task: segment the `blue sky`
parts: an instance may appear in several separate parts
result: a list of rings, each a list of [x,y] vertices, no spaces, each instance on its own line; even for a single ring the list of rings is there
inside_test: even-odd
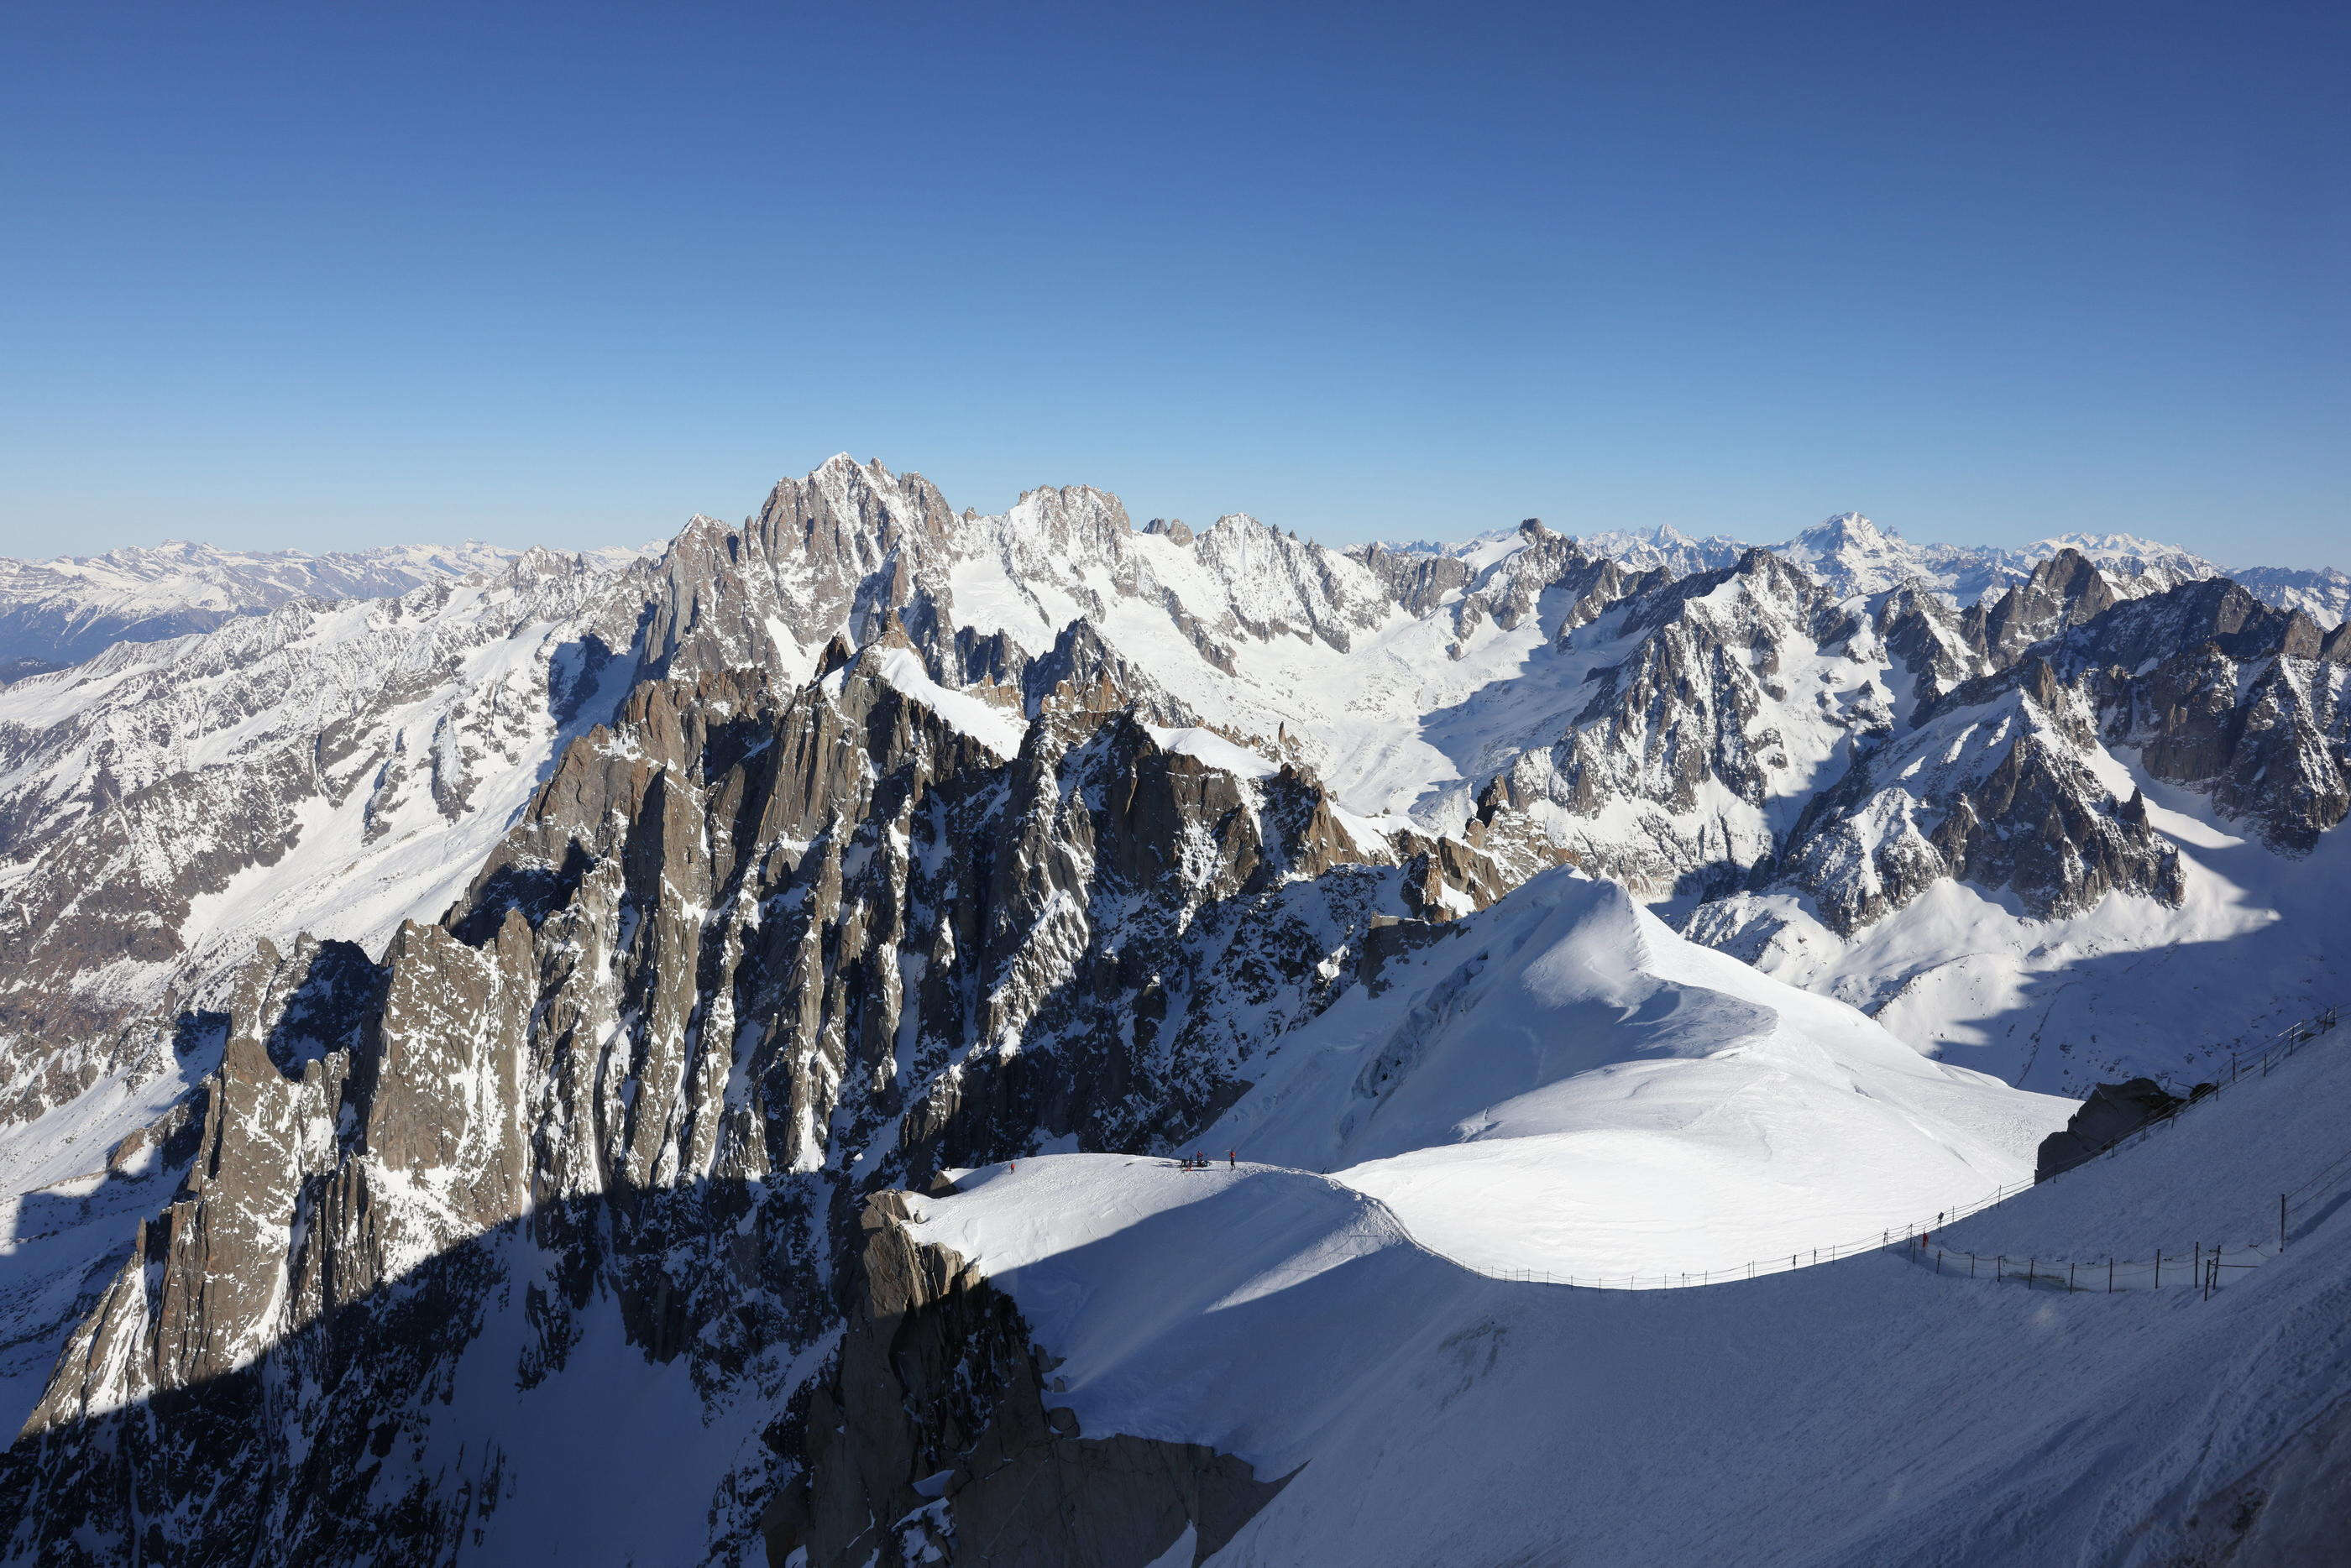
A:
[[[774,480],[844,449],[930,474],[956,504],[996,510],[1030,484],[1087,482],[1120,492],[1138,517],[1246,511],[1329,541],[1470,533],[1536,514],[1568,530],[1658,524],[1770,539],[1851,507],[1917,538],[2013,543],[2071,527],[2144,531],[2234,562],[2351,565],[2350,11],[2330,5],[946,6],[28,4],[13,6],[0,157],[0,552],[38,556],[178,537],[307,549],[459,536],[588,545],[666,535],[693,510],[741,516]]]

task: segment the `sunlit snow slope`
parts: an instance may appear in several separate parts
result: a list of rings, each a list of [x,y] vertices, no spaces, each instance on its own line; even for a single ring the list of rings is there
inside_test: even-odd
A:
[[[975,1260],[1013,1295],[1055,1366],[1055,1387],[1089,1438],[1121,1433],[1215,1446],[1289,1485],[1211,1561],[1218,1568],[1523,1563],[2010,1564],[2340,1562],[2340,1517],[2325,1456],[2351,1434],[2351,1212],[2317,1204],[2278,1262],[2236,1275],[2209,1302],[2194,1290],[2080,1293],[1931,1272],[1894,1251],[1696,1290],[1586,1291],[1485,1278],[1415,1242],[1437,1210],[1383,1204],[1322,1176],[1257,1166],[1193,1175],[1148,1158],[1071,1155],[967,1174],[959,1195],[926,1200],[923,1236]],[[1953,1239],[1987,1252],[2084,1257],[2241,1237],[2274,1222],[2274,1188],[2344,1152],[2338,1106],[2351,1085],[2351,1054],[2323,1045],[2182,1118],[2178,1127],[1975,1217]]]
[[[1678,937],[1617,887],[1562,869],[1547,874],[1414,955],[1383,968],[1378,995],[1358,987],[1283,1044],[1256,1089],[1201,1140],[1255,1160],[1319,1170],[1388,1203],[1423,1242],[1478,1268],[1532,1269],[1584,1278],[1715,1270],[1925,1219],[2029,1175],[2038,1140],[2064,1123],[2073,1102],[2011,1089],[1977,1073],[1928,1060],[1848,1006],[1792,988]]]

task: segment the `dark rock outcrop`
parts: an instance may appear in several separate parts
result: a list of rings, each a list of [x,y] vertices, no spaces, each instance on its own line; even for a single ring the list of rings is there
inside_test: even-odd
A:
[[[2120,1139],[2176,1112],[2187,1100],[2168,1092],[2151,1079],[2140,1077],[2116,1084],[2099,1084],[2062,1130],[2048,1136],[2038,1147],[2035,1181],[2046,1179],[2090,1158]]]
[[[2062,549],[2034,567],[2027,582],[2012,587],[1991,605],[1970,607],[1961,618],[1965,634],[1996,670],[2011,665],[2032,646],[2074,627],[2086,623],[2121,601],[2098,568],[2074,549]]]
[[[780,1566],[799,1552],[809,1568],[895,1568],[942,1561],[967,1568],[1146,1568],[1192,1528],[1195,1563],[1205,1561],[1282,1489],[1283,1480],[1259,1481],[1247,1463],[1202,1446],[1118,1435],[1086,1437],[1070,1409],[1049,1406],[1050,1358],[1035,1346],[1016,1305],[950,1251],[915,1241],[904,1227],[915,1201],[903,1192],[878,1192],[867,1200],[846,1331],[831,1375],[812,1390],[807,1412],[807,1469],[780,1490],[761,1517],[770,1563]]]

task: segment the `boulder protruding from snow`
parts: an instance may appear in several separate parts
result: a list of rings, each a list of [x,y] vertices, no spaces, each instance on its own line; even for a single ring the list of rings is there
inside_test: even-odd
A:
[[[2116,1084],[2099,1084],[2064,1129],[2044,1138],[2038,1150],[2035,1173],[2036,1183],[2081,1164],[2127,1135],[2170,1115],[2187,1101],[2166,1091],[2151,1078],[2137,1077]]]

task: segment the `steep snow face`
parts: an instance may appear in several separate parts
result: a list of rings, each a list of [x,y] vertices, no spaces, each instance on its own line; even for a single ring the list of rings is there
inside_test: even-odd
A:
[[[1913,582],[1967,605],[1991,600],[2028,578],[2035,566],[2069,549],[2097,565],[2116,594],[2126,598],[2160,593],[2186,583],[2230,576],[2276,608],[2304,610],[2323,626],[2339,625],[2351,611],[2351,576],[2335,568],[2226,567],[2179,547],[2128,534],[2069,532],[2012,548],[1916,543],[1855,512],[1835,515],[1782,543],[1762,546],[1802,566],[1840,597],[1877,595]],[[1638,570],[1662,566],[1677,576],[1727,567],[1753,545],[1719,534],[1698,540],[1662,525],[1648,531],[1600,531],[1579,535],[1585,547]],[[1395,547],[1431,556],[1465,556],[1495,546],[1509,536],[1496,533],[1458,545],[1418,543]]]
[[[295,551],[242,553],[174,540],[157,546],[119,549],[98,556],[29,560],[0,557],[0,667],[19,659],[59,666],[79,662],[116,641],[149,642],[214,628],[234,617],[260,614],[298,599],[337,600],[398,597],[423,586],[502,571],[518,552],[474,541],[458,546],[409,545],[316,555]],[[601,564],[614,569],[646,551],[607,550],[590,553]]]
[[[2323,1046],[2189,1114],[2173,1130],[1980,1213],[1942,1239],[1987,1256],[2037,1257],[2044,1288],[1921,1265],[1897,1250],[1703,1289],[1630,1293],[1482,1278],[1431,1250],[1408,1214],[1321,1178],[1262,1165],[1196,1173],[1109,1156],[1067,1156],[972,1173],[947,1197],[919,1199],[916,1235],[971,1260],[1015,1300],[1053,1370],[1047,1396],[1089,1440],[1124,1434],[1214,1448],[1288,1483],[1208,1561],[1217,1568],[1551,1562],[1562,1549],[1607,1564],[1991,1565],[2026,1562],[2324,1561],[2340,1534],[2324,1453],[2341,1434],[2351,1351],[2339,1304],[2351,1282],[2351,1208],[2315,1205],[2281,1260],[2230,1275],[2210,1301],[2189,1288],[2112,1293],[2045,1288],[2051,1270],[2075,1260],[2086,1282],[2102,1259],[2274,1235],[2274,1195],[2336,1158],[2351,1057]]]
[[[2105,783],[2112,773],[2094,738],[2094,718],[2078,694],[2046,681],[2036,692],[2015,687],[1987,692],[1983,701],[1949,707],[1919,727],[1870,753],[1839,785],[1837,797],[1814,804],[1809,830],[1788,845],[1782,869],[1826,922],[1849,932],[1881,918],[1944,877],[1965,880],[1988,892],[2011,894],[2034,917],[2060,916],[2093,907],[2113,890],[2146,893],[2174,904],[2179,897],[2176,848]],[[2021,820],[2044,831],[2021,835],[2010,830]]]
[[[1044,708],[1133,709],[1145,722],[1213,734],[1327,781],[1341,818],[1522,839],[1528,867],[1562,855],[1684,908],[1708,896],[1797,888],[1832,929],[1851,934],[1947,875],[2021,900],[2027,916],[2069,915],[2114,888],[2177,900],[2166,849],[2098,790],[2088,742],[2043,739],[2006,774],[1926,761],[1929,751],[2002,763],[2045,703],[1959,742],[1939,705],[2051,637],[2072,636],[2124,596],[2076,549],[2053,550],[1992,601],[1954,617],[1923,577],[1955,583],[1952,551],[1907,545],[1855,514],[1694,576],[1666,565],[1724,545],[1656,533],[1623,560],[1594,553],[1534,523],[1456,548],[1328,550],[1236,514],[1198,533],[1176,524],[1134,529],[1116,498],[1084,487],[1034,490],[1000,517],[955,513],[927,480],[841,456],[777,489],[741,528],[701,517],[590,612],[576,592],[530,653],[507,645],[521,627],[428,636],[416,651],[378,656],[427,618],[489,628],[503,601],[477,577],[371,630],[343,630],[391,612],[294,604],[180,654],[110,653],[66,679],[19,682],[0,703],[0,885],[19,886],[37,854],[78,869],[41,878],[67,933],[46,938],[45,1007],[0,1019],[22,1039],[64,1023],[81,1040],[120,1023],[118,1002],[214,968],[244,942],[312,924],[368,942],[460,885],[512,812],[580,677],[563,651],[586,616],[602,628],[572,651],[618,683],[755,668],[789,685],[893,637],[902,649],[886,677],[1002,753]],[[2257,656],[2173,671],[2126,726],[2161,777],[2197,784],[2286,852],[2304,852],[2340,814],[2341,669],[2311,627],[2303,647],[2241,693],[2223,691]],[[2140,629],[2068,655],[2064,681],[2081,686],[2090,653],[2170,659],[2202,624],[2172,605],[2157,595]],[[1693,927],[1745,952],[1771,940],[1745,912]],[[2022,864],[2053,803],[2069,830],[2045,867]],[[1893,736],[1917,765],[1892,780],[1867,755]],[[2138,540],[2076,540],[2115,561],[2154,559]],[[2192,718],[2215,702],[2235,717],[2217,742]],[[412,551],[415,569],[465,562]],[[99,834],[57,841],[85,817]]]
[[[2120,594],[2077,550],[2053,551],[1991,601],[1956,616],[1920,576],[1955,583],[1952,551],[1911,545],[1849,514],[1783,547],[1829,579],[1764,551],[1691,576],[1673,568],[1728,546],[1660,533],[1602,556],[1533,523],[1458,547],[1331,551],[1236,514],[1198,533],[1173,523],[1135,530],[1116,498],[1084,487],[1034,490],[1000,517],[955,512],[925,479],[841,456],[782,484],[740,528],[699,517],[594,611],[599,680],[673,680],[750,668],[793,684],[893,637],[901,649],[885,678],[1004,753],[1043,709],[1133,709],[1145,722],[1215,735],[1326,781],[1339,818],[1523,840],[1526,867],[1562,855],[1679,906],[1771,882],[1799,889],[1832,929],[1851,933],[1947,875],[2020,898],[2028,916],[2066,915],[2114,888],[2175,898],[2156,845],[2093,784],[2096,763],[2052,741],[1996,780],[1973,766],[1865,780],[1868,753],[1892,736],[1923,758],[1959,721],[1934,718],[1944,700],[2094,618]],[[450,659],[425,696],[407,664],[353,678],[341,665],[383,637],[333,629],[383,611],[280,608],[314,632],[224,630],[205,652],[107,655],[64,680],[20,682],[0,704],[1,881],[15,886],[35,852],[74,859],[83,881],[45,878],[75,936],[50,940],[42,987],[82,1010],[65,1033],[85,1038],[120,1022],[104,999],[151,995],[172,973],[192,979],[257,935],[287,936],[306,922],[372,942],[401,915],[445,898],[480,861],[559,729],[523,716],[567,703],[577,674],[560,655],[584,607],[555,612],[538,652],[414,653]],[[2214,799],[2297,851],[2332,823],[2340,678],[2289,664],[2249,697]],[[2020,869],[2016,812],[2057,799],[2095,843],[2064,842],[2049,866]],[[2195,726],[2150,736],[2157,772],[2189,783],[2209,775]],[[423,729],[377,715],[381,756],[351,729],[380,676]],[[2167,609],[2138,639],[2158,659],[2197,628]],[[1745,952],[1771,938],[1719,911],[1700,930]],[[2218,667],[2173,682],[2195,704],[2221,701]],[[124,845],[55,844],[79,813]],[[481,578],[423,615],[468,621]],[[2078,540],[2109,557],[2140,559],[2142,540]],[[55,1006],[13,1017],[17,1035],[53,1031]],[[2150,701],[2138,731],[2161,730],[2179,703]],[[1991,763],[2016,752],[1968,742],[1959,750]],[[1839,603],[1839,594],[1900,577],[1901,586]],[[260,695],[270,680],[298,694],[281,705]]]
[[[2124,533],[2074,533],[2062,534],[2024,545],[2017,554],[2035,565],[2070,548],[2093,563],[2129,597],[2161,592],[2186,583],[2230,575],[2224,567],[2184,549]]]
[[[1654,894],[1695,891],[1740,878],[1770,856],[1810,794],[1833,781],[1848,765],[1855,745],[1892,723],[1893,658],[1866,621],[1839,607],[1802,574],[1763,552],[1751,552],[1734,568],[1683,579],[1626,600],[1621,616],[1604,617],[1567,639],[1568,649],[1591,651],[1579,709],[1556,741],[1498,756],[1493,801],[1527,813],[1583,864]]]
[[[2115,533],[2069,533],[2025,545],[2016,554],[2027,562],[2041,562],[2065,549],[2074,549],[2098,566],[2126,597],[2155,594],[2189,583],[2226,576],[2246,587],[2260,600],[2283,611],[2301,610],[2325,628],[2339,625],[2351,614],[2351,576],[2333,567],[2307,569],[2257,566],[2227,567],[2182,548],[2132,535]]]
[[[1854,737],[1890,722],[1890,661],[1865,625],[1839,609],[1801,575],[1757,554],[1721,572],[1674,581],[1664,572],[1632,573],[1531,522],[1505,546],[1416,559],[1376,548],[1338,556],[1235,516],[1193,538],[1127,531],[1095,495],[1035,494],[1006,520],[966,522],[942,614],[1038,661],[1077,617],[1134,672],[1170,718],[1206,723],[1311,766],[1361,815],[1409,815],[1429,830],[1459,831],[1474,814],[1491,823],[1488,786],[1583,863],[1661,890],[1691,875],[1736,874],[1764,857],[1807,791],[1838,770]]]
[[[1391,597],[1377,563],[1301,542],[1244,516],[1228,516],[1190,539],[1128,530],[1114,503],[1090,492],[1035,492],[1005,518],[968,522],[949,580],[956,625],[1007,639],[1027,659],[1043,659],[1070,624],[1081,618],[1180,717],[1253,738],[1277,754],[1312,765],[1361,815],[1420,811],[1436,826],[1458,826],[1468,812],[1463,785],[1494,747],[1523,739],[1529,721],[1564,720],[1591,657],[1552,650],[1566,605],[1538,605],[1549,576],[1524,581],[1519,548],[1470,573],[1425,615],[1407,614]]]
[[[2341,633],[2322,635],[2306,616],[2271,610],[2236,584],[2209,580],[2116,603],[2079,556],[2061,552],[1993,607],[1961,618],[1975,655],[2005,667],[1959,680],[1917,618],[1886,639],[1925,654],[1908,725],[1859,754],[1842,780],[1812,798],[1770,874],[1687,913],[1687,933],[1801,983],[1828,987],[1927,1046],[1960,1051],[2011,1081],[2079,1095],[2102,1077],[2171,1071],[2351,996],[2351,972],[2305,940],[2298,913],[2335,875],[2332,830],[2351,809],[2351,674]],[[2008,632],[2021,626],[2055,630],[2015,654]],[[2232,961],[2262,984],[2228,983]]]
[[[743,1562],[795,1429],[786,1413],[831,1333],[833,1271],[863,1192],[1053,1140],[1134,1147],[1196,1128],[1239,1095],[1265,1047],[1352,981],[1351,953],[1377,913],[1394,920],[1444,884],[1433,846],[1412,857],[1335,818],[1319,787],[1208,732],[1140,724],[1125,712],[1051,711],[1028,722],[933,681],[906,641],[883,638],[816,682],[786,686],[758,667],[640,682],[606,724],[577,737],[439,924],[403,923],[380,953],[312,940],[262,950],[217,992],[218,1052],[163,1210],[107,1272],[84,1241],[39,1246],[22,1260],[25,1292],[68,1309],[19,1325],[53,1360],[23,1464],[0,1465],[0,1496],[20,1501],[16,1555],[96,1563],[135,1527],[179,1561],[429,1561],[574,1508],[582,1480],[615,1471],[555,1462],[530,1423],[577,1417],[599,1391],[643,1402],[655,1442],[703,1478],[598,1547]],[[80,1190],[40,1196],[26,1210],[62,1220]],[[126,1183],[98,1176],[87,1195],[128,1204]]]
[[[1781,983],[1676,935],[1615,886],[1562,870],[1547,873],[1416,954],[1382,968],[1379,995],[1354,990],[1283,1043],[1253,1090],[1200,1141],[1265,1162],[1321,1170],[1385,1202],[1424,1243],[1479,1269],[1535,1268],[1586,1279],[1719,1270],[1930,1216],[2029,1175],[2039,1139],[2064,1125],[2073,1102],[2013,1091],[1979,1074],[1930,1061],[1848,1006]]]
[[[1719,534],[1697,539],[1667,524],[1645,530],[1601,530],[1571,535],[1586,553],[1614,560],[1631,572],[1664,569],[1675,576],[1730,567],[1752,546]],[[1525,524],[1517,529],[1491,531],[1458,542],[1422,541],[1385,542],[1366,547],[1407,556],[1458,560],[1479,570],[1526,546]]]
[[[1881,590],[1909,548],[1850,517],[1813,540],[1823,574],[1764,550],[1676,576],[1669,537],[1612,556],[1533,524],[1458,549],[1329,551],[1244,516],[1134,529],[1115,497],[1082,487],[1033,491],[1000,517],[955,512],[924,478],[840,457],[777,488],[741,526],[697,517],[656,560],[615,575],[553,558],[365,606],[302,602],[0,692],[0,918],[25,929],[0,992],[19,1127],[0,1134],[0,1173],[27,1185],[0,1269],[12,1315],[0,1368],[44,1435],[0,1469],[36,1556],[104,1561],[134,1527],[192,1561],[439,1561],[549,1541],[588,1554],[749,1559],[865,1256],[867,1195],[1018,1154],[1211,1145],[1291,1167],[1245,1178],[1048,1159],[1093,1213],[1037,1217],[1031,1261],[1124,1248],[1193,1196],[1247,1189],[1250,1207],[1200,1211],[1231,1235],[1162,1305],[1259,1325],[1377,1259],[1407,1270],[1367,1281],[1430,1310],[1373,1347],[1425,1389],[1473,1346],[1494,1295],[1447,1316],[1462,1264],[1603,1278],[1715,1271],[1923,1220],[2019,1175],[2064,1106],[1908,1050],[1893,1033],[2043,1087],[2181,1053],[2182,1021],[2273,1012],[2298,1017],[2335,981],[2349,639],[2216,581],[2132,597],[2077,549],[2054,550],[1962,609],[1915,576]],[[1377,1481],[1385,1453],[1200,1423],[1169,1403],[1171,1430],[1212,1431],[1250,1457],[1328,1458],[1310,1488]],[[1401,1419],[1332,1338],[1297,1347],[1350,1407]],[[579,1523],[643,1465],[677,1485],[622,1532]],[[592,1457],[538,1424],[589,1426],[601,1397],[636,1401],[646,1424]],[[1879,1012],[1880,1023],[1758,975],[1726,951]],[[1723,1418],[1768,1428],[1774,1408],[1751,1382]],[[1581,1317],[1505,1324],[1607,1345]],[[1693,947],[1639,905],[1650,897],[1723,951]],[[1629,887],[1536,871],[1564,853]],[[1577,1376],[1574,1345],[1514,1371]],[[981,1226],[970,1244],[998,1263],[1020,1250]],[[1416,1334],[1470,1335],[1415,1363]],[[162,1108],[156,1132],[89,1158]],[[1687,1559],[1730,1556],[1694,1526]],[[1241,1547],[1289,1562],[1294,1537]]]

